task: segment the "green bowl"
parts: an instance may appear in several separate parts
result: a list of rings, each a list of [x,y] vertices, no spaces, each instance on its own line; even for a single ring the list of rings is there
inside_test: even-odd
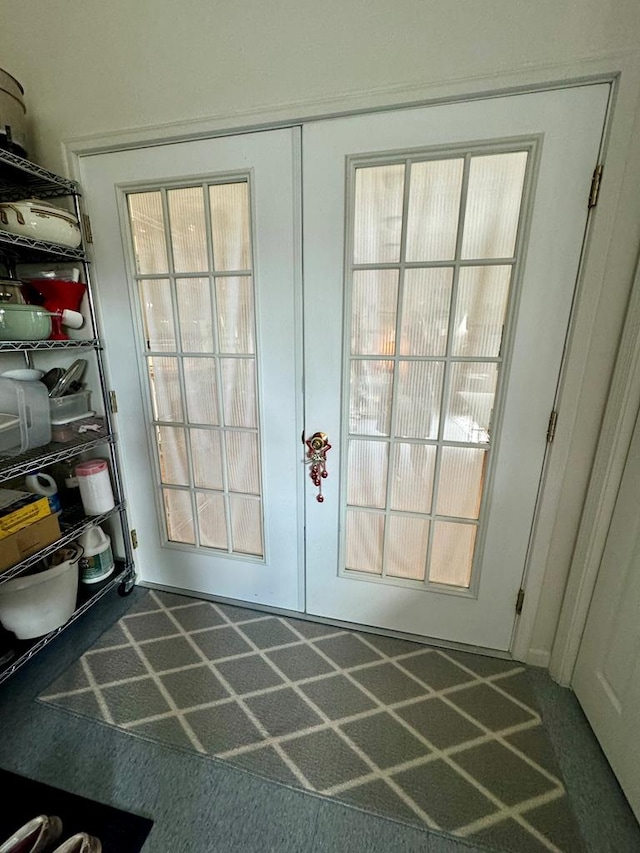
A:
[[[1,303],[0,308],[0,340],[7,341],[44,340],[50,338],[52,327],[50,314],[38,306],[19,304]]]

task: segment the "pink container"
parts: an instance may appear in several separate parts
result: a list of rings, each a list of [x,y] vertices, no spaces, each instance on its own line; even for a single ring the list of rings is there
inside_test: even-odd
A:
[[[91,516],[100,515],[112,509],[115,505],[107,461],[100,459],[92,459],[80,463],[76,466],[75,471],[79,486],[81,499],[85,514]]]

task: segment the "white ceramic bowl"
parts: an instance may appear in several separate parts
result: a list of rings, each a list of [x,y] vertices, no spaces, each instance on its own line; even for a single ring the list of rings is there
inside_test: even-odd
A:
[[[0,228],[13,234],[63,245],[73,249],[81,244],[81,233],[77,218],[73,214],[46,201],[35,199],[30,199],[11,202],[0,202]]]

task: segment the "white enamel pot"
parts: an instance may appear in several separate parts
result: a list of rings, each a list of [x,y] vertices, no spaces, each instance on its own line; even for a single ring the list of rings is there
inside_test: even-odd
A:
[[[0,202],[0,228],[13,234],[58,244],[73,248],[79,247],[81,241],[81,233],[78,221],[75,215],[48,202],[36,199],[29,199],[11,202]]]

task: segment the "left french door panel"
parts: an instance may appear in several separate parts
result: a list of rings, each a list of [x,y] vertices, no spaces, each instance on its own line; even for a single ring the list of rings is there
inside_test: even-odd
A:
[[[92,225],[99,306],[110,351],[110,379],[119,399],[118,421],[132,522],[138,533],[137,569],[142,580],[191,591],[300,610],[303,590],[298,490],[303,486],[298,440],[301,430],[300,369],[297,355],[299,271],[299,129],[284,129],[83,157],[80,168]]]

